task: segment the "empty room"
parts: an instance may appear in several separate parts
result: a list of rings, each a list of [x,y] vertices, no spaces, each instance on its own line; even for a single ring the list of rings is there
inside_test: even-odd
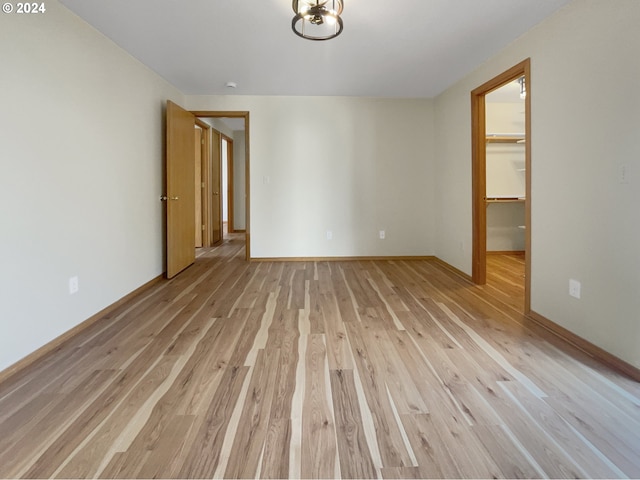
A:
[[[640,28],[640,3],[636,0],[440,0],[266,0],[261,2],[138,0],[48,0],[26,3],[7,0],[0,15],[0,196],[0,478],[640,478],[640,166]]]

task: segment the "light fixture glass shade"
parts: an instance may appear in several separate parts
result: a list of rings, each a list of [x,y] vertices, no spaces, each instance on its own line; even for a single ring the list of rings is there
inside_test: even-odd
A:
[[[294,0],[292,5],[295,15],[292,20],[292,30],[299,36],[311,40],[326,40],[337,37],[343,31],[343,22],[340,16],[343,9],[343,4],[342,0]]]

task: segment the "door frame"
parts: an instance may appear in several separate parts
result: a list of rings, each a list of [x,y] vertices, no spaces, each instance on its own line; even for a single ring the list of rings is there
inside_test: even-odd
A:
[[[486,284],[486,133],[486,115],[485,95],[519,78],[524,76],[527,94],[525,100],[525,281],[525,295],[524,314],[529,314],[531,310],[531,208],[532,201],[531,188],[531,72],[530,58],[528,58],[471,91],[472,149],[472,280],[475,284],[482,285]]]
[[[250,159],[250,116],[249,111],[210,111],[192,110],[191,113],[197,118],[199,117],[204,118],[208,117],[219,118],[227,117],[232,118],[244,118],[245,130],[245,206],[245,260],[251,260],[250,247]]]
[[[196,117],[195,124],[202,129],[201,158],[201,181],[204,185],[201,189],[201,203],[202,207],[201,214],[201,222],[204,227],[202,230],[202,246],[211,246],[211,240],[210,225],[211,219],[210,215],[211,205],[209,201],[211,188],[210,171],[210,160],[211,156],[210,145],[210,126]]]
[[[234,156],[233,149],[234,142],[232,138],[222,133],[221,135],[223,140],[227,141],[227,149],[226,153],[227,163],[226,167],[227,175],[227,189],[225,193],[227,200],[227,221],[228,233],[235,233],[236,231],[234,225],[234,197],[233,199],[234,192],[233,181],[234,177],[233,170],[233,160]]]
[[[224,240],[223,224],[222,205],[222,197],[221,193],[222,185],[222,134],[218,129],[211,127],[211,156],[210,160],[211,188],[212,195],[207,199],[211,204],[211,228],[209,229],[211,236],[211,246],[221,244]],[[216,230],[219,237],[216,241]]]

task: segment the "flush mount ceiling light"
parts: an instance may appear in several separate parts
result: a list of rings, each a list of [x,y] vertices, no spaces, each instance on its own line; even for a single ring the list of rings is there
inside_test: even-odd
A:
[[[343,31],[343,22],[340,16],[343,9],[343,0],[293,0],[292,6],[295,13],[292,23],[292,30],[299,36],[306,39],[319,41],[331,39],[336,37]]]

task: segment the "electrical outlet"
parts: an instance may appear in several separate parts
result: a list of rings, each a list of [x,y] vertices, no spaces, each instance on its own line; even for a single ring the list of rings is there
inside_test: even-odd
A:
[[[384,240],[386,235],[385,230],[380,230],[379,233],[379,238]]]
[[[580,299],[581,295],[581,284],[578,280],[570,279],[569,282],[569,295],[577,299]]]
[[[333,237],[332,232],[331,230],[327,230],[326,235],[327,240],[332,240]]]
[[[79,288],[79,280],[77,276],[75,276],[69,278],[69,283],[68,281],[69,289],[69,295],[74,294],[78,292]]]

